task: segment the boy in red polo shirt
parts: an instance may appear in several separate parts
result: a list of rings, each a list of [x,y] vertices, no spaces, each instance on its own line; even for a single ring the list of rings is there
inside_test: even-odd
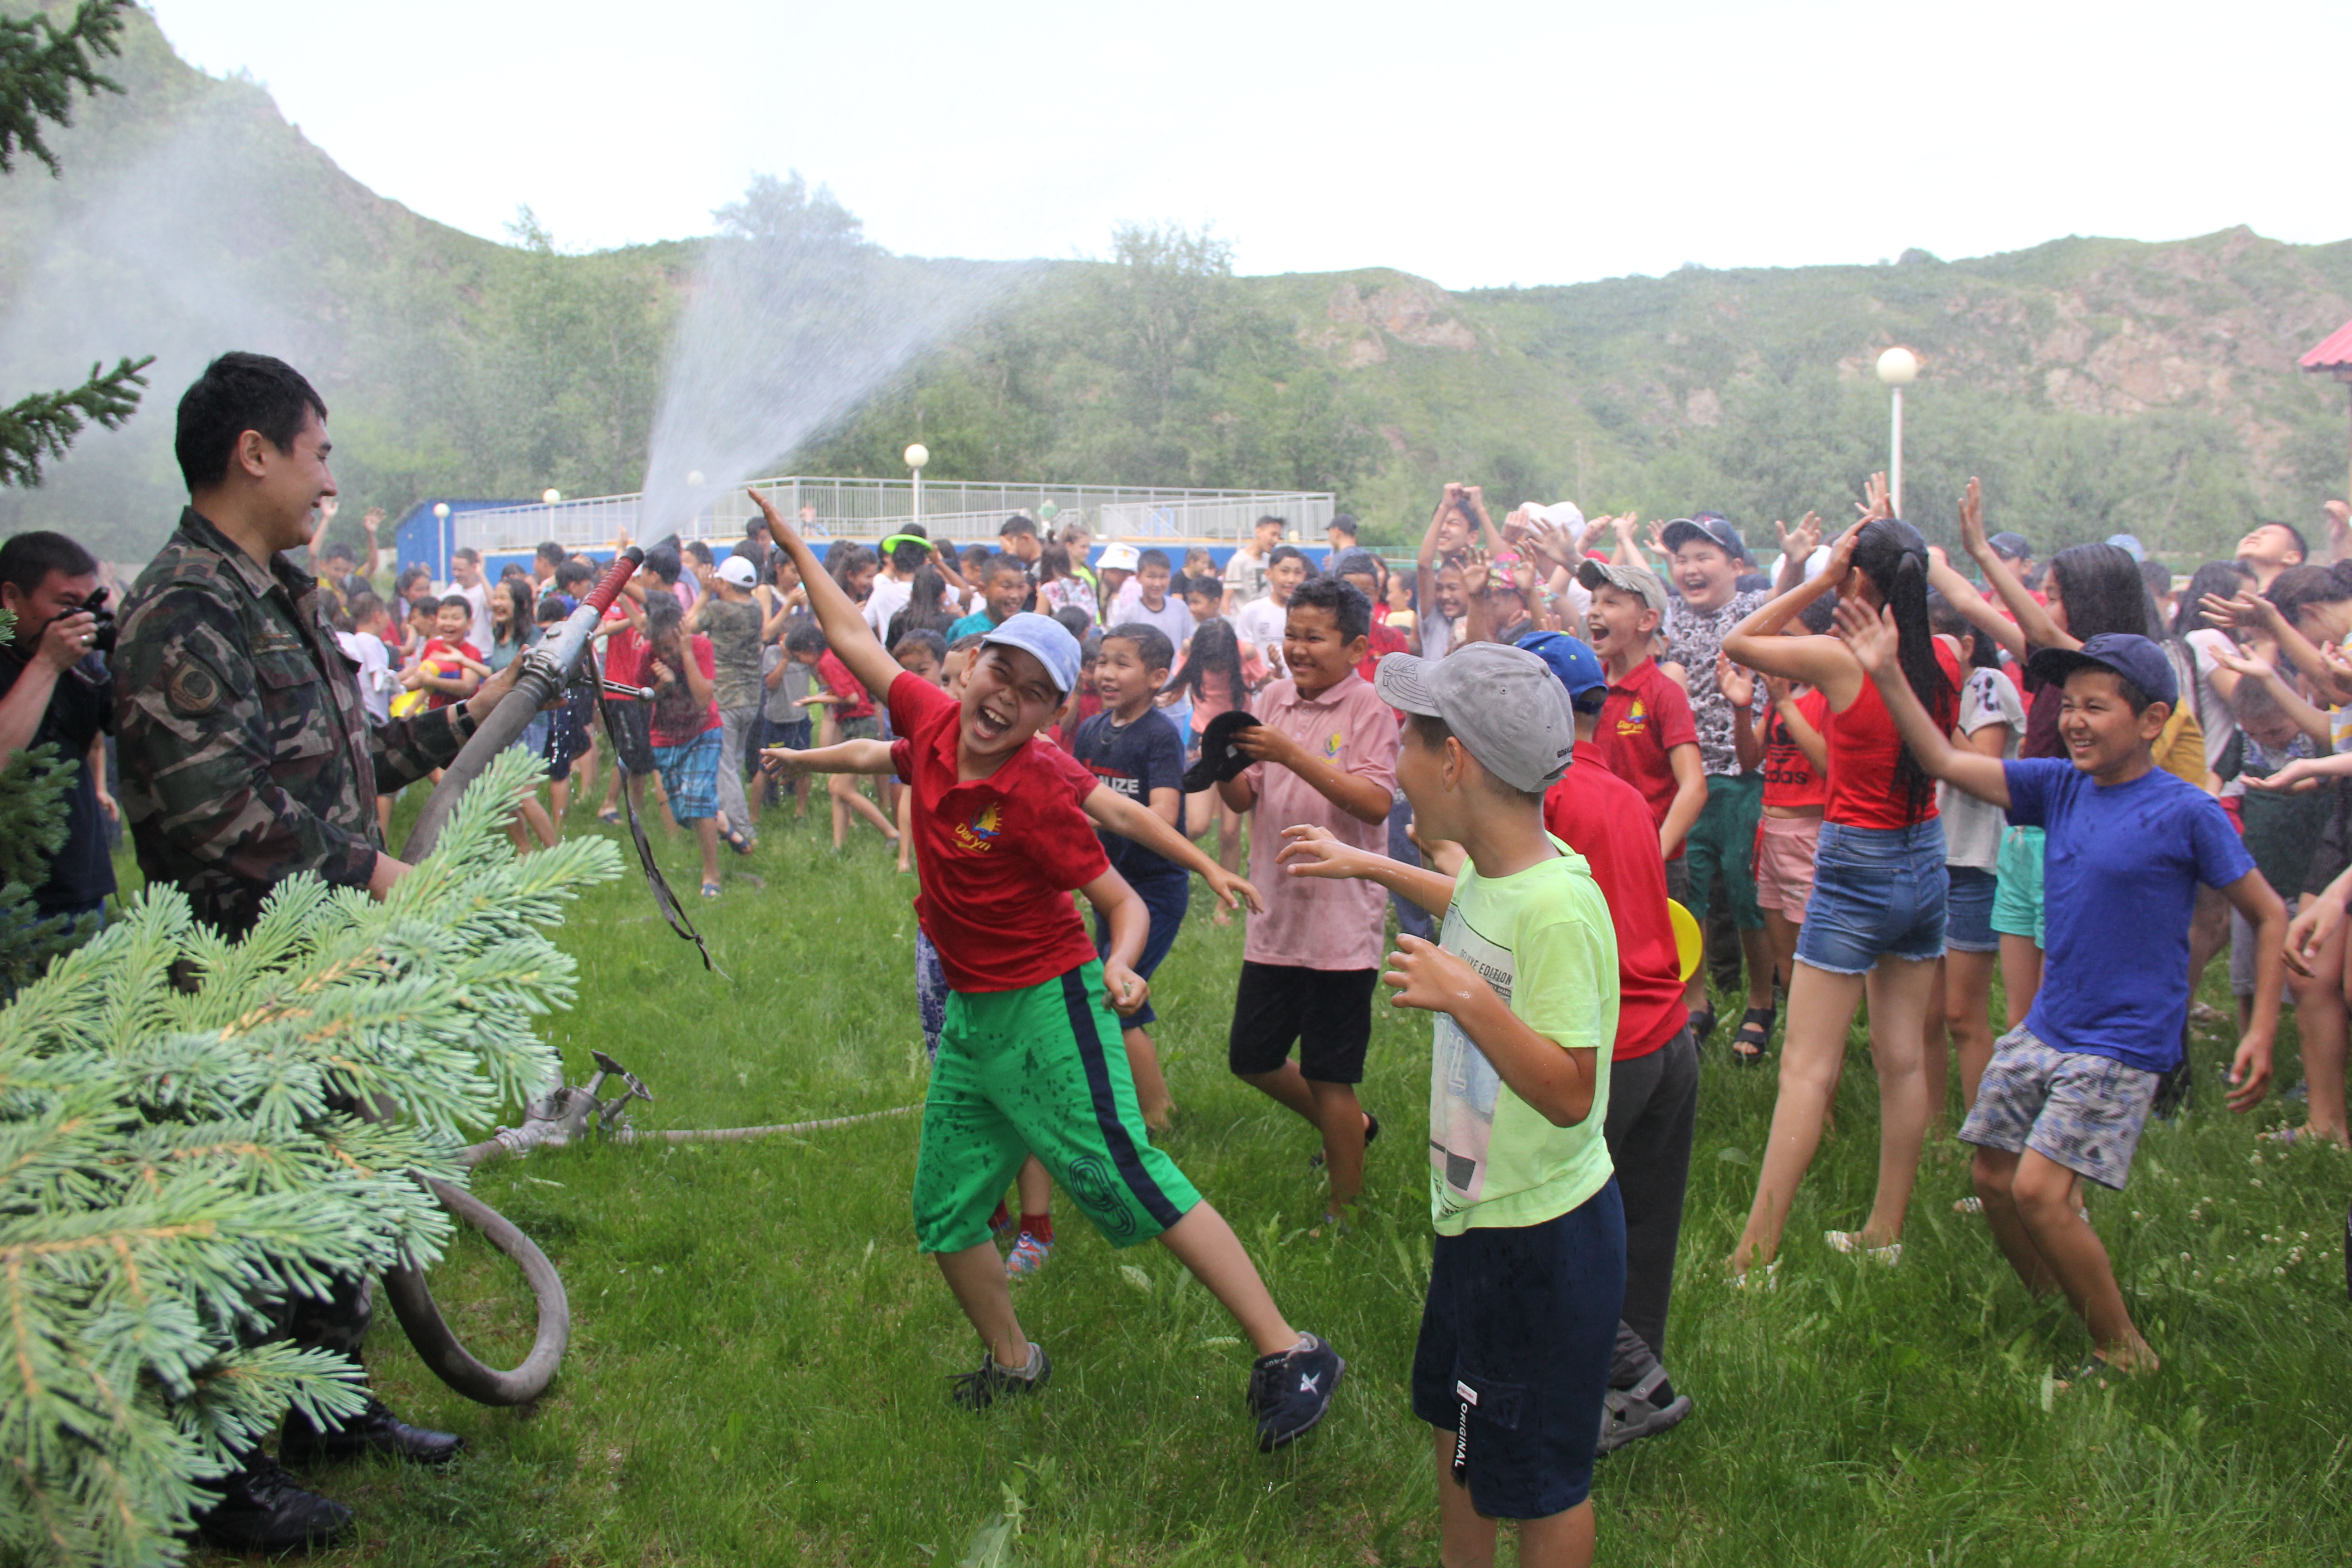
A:
[[[1663,583],[1649,570],[1587,560],[1579,565],[1578,579],[1594,596],[1588,618],[1591,651],[1600,658],[1609,684],[1592,742],[1601,763],[1640,792],[1657,827],[1670,896],[1687,904],[1690,894],[1684,841],[1706,803],[1706,783],[1693,716],[1685,689],[1659,668],[1652,657],[1654,636],[1665,618],[1666,595]]]
[[[918,917],[939,953],[950,989],[925,1109],[913,1203],[919,1246],[930,1254],[987,1349],[978,1371],[956,1378],[950,1397],[970,1409],[1043,1386],[1050,1363],[1019,1324],[987,1220],[1028,1152],[1034,1152],[1115,1247],[1159,1238],[1232,1313],[1259,1352],[1245,1391],[1263,1451],[1292,1442],[1325,1415],[1345,1364],[1328,1344],[1288,1326],[1230,1227],[1146,1135],[1123,1049],[1117,1016],[1140,1007],[1148,988],[1134,972],[1150,924],[1144,903],[1112,868],[1062,773],[1028,745],[1077,682],[1079,647],[1051,617],[1021,613],[993,625],[966,667],[961,699],[899,669],[851,601],[765,498],[752,490],[773,538],[801,570],[816,618],[852,674],[888,694],[894,730],[908,742],[905,758],[922,881]],[[1110,929],[1107,956],[1099,960],[1067,894],[1079,891]]]
[[[1545,793],[1545,828],[1586,859],[1610,910],[1618,944],[1620,999],[1604,1135],[1620,1185],[1625,1217],[1626,1282],[1600,1441],[1602,1454],[1677,1425],[1693,1408],[1689,1397],[1676,1394],[1661,1363],[1694,1135],[1699,1067],[1667,904],[1664,865],[1633,787],[1598,764],[1592,747],[1610,686],[1592,649],[1563,634],[1547,631],[1519,645],[1543,660],[1566,688],[1573,711],[1577,748],[1568,771]]]

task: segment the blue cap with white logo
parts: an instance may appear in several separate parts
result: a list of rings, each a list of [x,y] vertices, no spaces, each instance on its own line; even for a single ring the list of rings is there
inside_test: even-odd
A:
[[[1057,692],[1066,695],[1075,688],[1082,665],[1081,647],[1067,629],[1051,616],[1025,611],[1013,616],[982,636],[982,643],[1017,648],[1037,658]]]
[[[1586,643],[1558,631],[1540,631],[1522,637],[1516,645],[1540,658],[1562,684],[1572,700],[1591,690],[1607,688],[1607,679],[1596,653]]]

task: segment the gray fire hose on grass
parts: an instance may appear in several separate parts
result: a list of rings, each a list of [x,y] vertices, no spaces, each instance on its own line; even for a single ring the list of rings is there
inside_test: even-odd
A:
[[[532,1347],[520,1364],[508,1372],[488,1366],[467,1351],[446,1323],[419,1268],[404,1264],[385,1273],[386,1296],[419,1357],[453,1390],[482,1405],[513,1406],[539,1398],[552,1379],[567,1346],[571,1324],[568,1298],[553,1264],[528,1236],[475,1194],[442,1181],[419,1175],[440,1203],[520,1266],[535,1299],[536,1328]],[[605,610],[643,558],[635,548],[623,552],[559,632],[523,656],[514,689],[482,723],[444,773],[404,847],[403,858],[413,864],[430,852],[461,795],[497,753],[520,737],[536,714],[573,682]],[[909,1114],[920,1106],[778,1125],[734,1129],[641,1131],[630,1126],[625,1110],[630,1100],[654,1098],[636,1077],[601,1050],[593,1052],[598,1069],[584,1087],[558,1086],[526,1106],[523,1124],[461,1152],[460,1162],[469,1168],[500,1156],[565,1144],[594,1134],[618,1142],[733,1140],[801,1133]],[[674,931],[701,947],[701,941],[661,879],[632,808],[629,825],[650,885]],[[608,1077],[622,1079],[625,1092],[599,1097]]]

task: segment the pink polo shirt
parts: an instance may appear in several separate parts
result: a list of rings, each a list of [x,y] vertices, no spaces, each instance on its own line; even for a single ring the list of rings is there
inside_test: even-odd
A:
[[[1300,824],[1325,826],[1343,842],[1385,858],[1388,841],[1386,823],[1367,823],[1342,810],[1289,769],[1259,762],[1243,773],[1258,794],[1253,814],[1250,878],[1265,897],[1268,912],[1248,917],[1244,961],[1335,971],[1375,969],[1381,964],[1388,892],[1373,881],[1294,878],[1276,863],[1285,827]],[[1371,781],[1392,796],[1399,744],[1398,721],[1367,681],[1351,670],[1343,680],[1312,700],[1303,699],[1290,678],[1269,684],[1250,705],[1254,715],[1343,771]]]

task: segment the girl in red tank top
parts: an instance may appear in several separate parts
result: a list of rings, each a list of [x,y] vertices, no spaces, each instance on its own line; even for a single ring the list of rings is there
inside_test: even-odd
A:
[[[1890,611],[1904,637],[1904,675],[1928,711],[1948,727],[1957,712],[1958,675],[1927,623],[1927,550],[1916,531],[1887,514],[1883,479],[1874,477],[1871,512],[1840,539],[1821,574],[1773,599],[1724,638],[1725,655],[1760,674],[1811,684],[1828,700],[1827,791],[1813,881],[1790,976],[1782,1068],[1769,1142],[1748,1220],[1729,1263],[1735,1274],[1775,1256],[1797,1187],[1816,1151],[1856,1005],[1868,994],[1873,1052],[1881,1085],[1881,1184],[1871,1215],[1860,1232],[1831,1231],[1832,1247],[1895,1260],[1933,1102],[1923,1070],[1927,1017],[1944,936],[1944,849],[1932,781],[1906,752],[1867,675],[1836,636],[1783,634],[1790,622],[1832,591],[1874,611]]]

